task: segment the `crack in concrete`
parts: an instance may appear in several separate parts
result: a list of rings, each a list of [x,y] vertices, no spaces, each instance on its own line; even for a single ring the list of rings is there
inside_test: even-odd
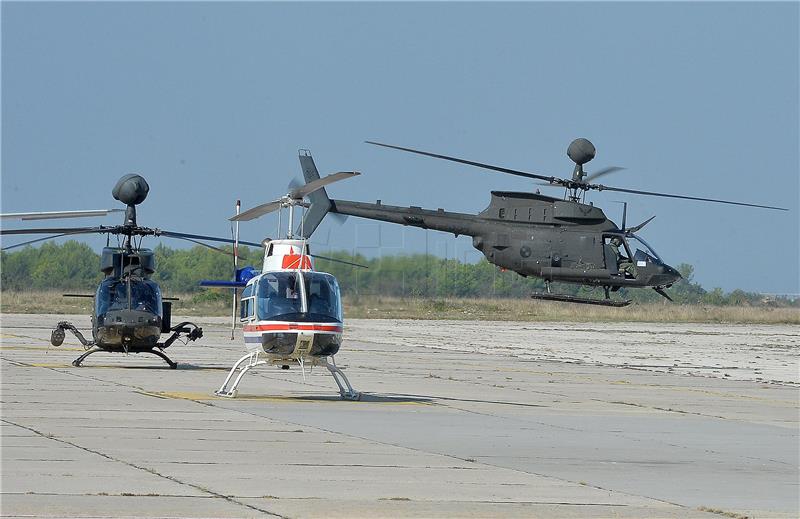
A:
[[[44,438],[68,445],[81,450],[130,467],[182,485],[190,487],[209,495],[252,510],[275,517],[285,519],[289,519],[287,517],[243,502],[212,490],[190,482],[183,481],[173,476],[163,474],[154,469],[136,464],[125,460],[119,459],[107,454],[42,432],[34,428],[3,418],[0,421],[27,430]]]
[[[343,437],[355,438],[377,444],[379,444],[430,454],[448,457],[465,461],[474,461],[443,453],[427,451],[423,449],[417,449],[387,442],[383,442],[369,438],[365,438],[351,434],[344,433],[306,424],[302,424],[303,426]],[[237,413],[241,413],[274,423],[286,423],[293,424],[294,422],[284,420],[280,420],[257,414],[220,406],[210,402],[204,402],[192,399],[186,399],[195,403]],[[557,477],[524,470],[495,465],[488,463],[481,463],[481,464],[492,467],[535,475],[540,477],[573,483],[580,483]],[[127,388],[134,388],[135,386],[122,383],[111,382],[89,376],[89,377],[56,369],[53,370],[64,374],[111,384]],[[687,510],[692,509],[683,505],[655,498],[648,497],[651,501],[666,503]],[[593,488],[625,495],[638,495],[622,491],[612,490],[593,485],[583,485]],[[263,378],[278,380],[285,382],[292,382],[281,378],[266,376]],[[444,405],[463,412],[471,412],[454,406],[450,406]],[[631,405],[624,402],[605,402],[612,404],[620,404]],[[657,410],[664,411],[681,412],[672,410],[653,408]],[[473,384],[480,384],[473,381],[460,381]],[[567,505],[577,505],[580,503],[561,503]],[[555,362],[551,360],[544,359],[540,362]],[[553,395],[553,393],[541,392],[545,394]],[[518,390],[525,390],[521,388],[511,388]],[[626,505],[609,505],[612,506],[628,506]],[[382,370],[376,369],[375,371],[381,372]],[[621,367],[626,367],[630,368],[630,366],[618,366]],[[451,350],[447,353],[454,353]],[[597,401],[604,402],[603,400],[595,400]],[[724,417],[714,417],[724,419]]]
[[[381,441],[352,434],[346,433],[286,420],[278,420],[242,410],[229,408],[218,405],[213,401],[202,401],[189,398],[185,400],[202,406],[212,407],[269,421],[273,423],[290,424],[294,426],[310,427],[316,430],[348,438],[371,442],[375,444],[388,446],[430,455],[440,456],[465,462],[474,463],[508,471],[532,475],[552,480],[589,487],[604,491],[643,498],[677,507],[683,509],[690,509],[685,505],[647,496],[639,495],[594,485],[587,485],[577,481],[573,481],[556,476],[544,474],[526,470],[483,462],[478,462],[470,458],[463,458],[449,454],[429,451],[394,443]],[[45,367],[48,369],[76,377],[110,384],[143,392],[147,392],[144,388],[119,382],[102,379],[50,367]],[[452,408],[463,412],[466,411],[453,405]],[[374,371],[381,371],[379,368]]]
[[[317,426],[312,426],[286,420],[278,420],[243,410],[224,407],[216,405],[212,402],[207,402],[195,400],[188,400],[197,404],[224,410],[268,420],[272,422],[287,423],[294,425],[308,427],[336,435],[380,445],[389,446],[413,452],[442,457],[494,468],[507,471],[537,476],[545,479],[578,485],[618,494],[643,498],[656,502],[665,504],[686,510],[692,509],[679,503],[675,503],[662,499],[634,494],[622,491],[570,480],[556,476],[506,466],[483,462],[479,462],[471,458],[463,458],[451,454],[429,451],[422,449],[399,444],[332,430]],[[614,506],[626,507],[630,505],[621,504]],[[578,505],[580,503],[570,503]]]

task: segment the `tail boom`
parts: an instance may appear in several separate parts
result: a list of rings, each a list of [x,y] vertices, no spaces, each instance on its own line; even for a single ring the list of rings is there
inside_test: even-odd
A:
[[[368,203],[338,200],[331,200],[329,211],[333,213],[364,218],[426,229],[431,229],[451,233],[457,236],[462,235],[474,236],[481,233],[483,226],[481,222],[476,220],[475,215],[470,214],[447,212],[443,210],[429,210],[418,207],[403,207],[386,205],[379,203]]]

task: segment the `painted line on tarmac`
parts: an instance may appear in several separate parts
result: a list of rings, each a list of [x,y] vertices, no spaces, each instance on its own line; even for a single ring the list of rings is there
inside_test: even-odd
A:
[[[40,346],[14,345],[0,345],[0,350],[14,350],[37,351],[69,352],[82,352],[87,350],[80,348],[63,348]]]

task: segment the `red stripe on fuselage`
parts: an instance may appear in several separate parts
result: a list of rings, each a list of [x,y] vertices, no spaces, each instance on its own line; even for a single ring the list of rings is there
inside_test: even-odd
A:
[[[338,325],[307,324],[291,323],[287,323],[285,324],[274,324],[244,325],[244,332],[278,331],[299,330],[321,331],[342,333],[342,326]]]

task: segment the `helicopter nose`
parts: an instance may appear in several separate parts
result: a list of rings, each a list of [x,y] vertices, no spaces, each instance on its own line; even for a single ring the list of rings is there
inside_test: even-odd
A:
[[[674,268],[668,265],[664,265],[664,275],[667,276],[671,279],[670,284],[678,281],[682,279],[682,275]]]

